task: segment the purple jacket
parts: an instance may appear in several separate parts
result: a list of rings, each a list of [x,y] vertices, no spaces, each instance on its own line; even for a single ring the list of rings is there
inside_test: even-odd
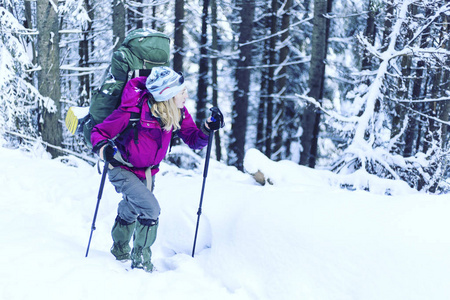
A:
[[[132,129],[121,135],[114,141],[123,158],[133,165],[133,169],[122,165],[121,167],[130,171],[137,175],[141,179],[145,179],[145,170],[151,166],[156,166],[165,158],[172,136],[172,130],[169,132],[163,130],[156,118],[152,116],[151,112],[146,100],[150,94],[145,86],[146,77],[138,77],[129,81],[126,85],[123,92],[120,106],[109,116],[101,123],[95,126],[92,131],[91,137],[91,141],[94,148],[98,143],[115,137],[126,129],[129,123],[131,112],[139,112],[138,104],[144,96],[145,103],[142,105],[141,114],[141,118],[138,124],[138,145],[134,140],[134,130]],[[186,108],[184,108],[184,117],[181,123],[181,129],[176,133],[191,149],[200,149],[207,145],[208,141],[208,135],[198,129]],[[152,176],[158,172],[158,168],[152,169]]]

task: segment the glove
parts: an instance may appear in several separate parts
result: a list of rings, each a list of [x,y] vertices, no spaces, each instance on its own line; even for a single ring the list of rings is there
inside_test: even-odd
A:
[[[225,124],[223,119],[223,115],[220,110],[220,109],[216,107],[213,107],[210,109],[212,112],[210,119],[212,121],[207,121],[207,124],[210,130],[214,131],[224,127]]]
[[[111,162],[114,158],[114,156],[117,152],[117,148],[114,143],[113,141],[109,140],[107,144],[103,147],[103,160],[107,162]]]

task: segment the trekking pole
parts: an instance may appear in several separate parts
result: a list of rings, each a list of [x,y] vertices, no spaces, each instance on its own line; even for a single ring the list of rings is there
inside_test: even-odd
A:
[[[206,156],[205,161],[205,163],[203,175],[203,181],[200,200],[199,207],[197,214],[198,215],[195,234],[193,248],[192,253],[192,257],[194,257],[196,243],[198,231],[199,226],[200,216],[202,212],[202,207],[203,197],[205,186],[206,178],[207,176],[210,157],[214,133],[214,131],[211,131],[209,137]]]
[[[102,175],[100,186],[98,194],[96,207],[91,228],[90,236],[87,248],[85,257],[87,257],[89,252],[90,245],[93,233],[93,232],[96,228],[95,229],[95,224],[97,216],[100,200],[101,199],[105,183],[106,175],[108,170],[109,164],[109,162],[105,161],[105,163]]]

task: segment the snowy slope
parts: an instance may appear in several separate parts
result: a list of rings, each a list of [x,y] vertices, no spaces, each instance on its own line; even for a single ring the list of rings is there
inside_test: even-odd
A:
[[[258,186],[250,176],[212,160],[208,175],[195,259],[191,254],[202,181],[202,169],[186,171],[164,164],[157,177],[155,193],[162,207],[158,237],[153,249],[155,264],[159,271],[151,275],[140,270],[129,270],[129,265],[115,261],[109,250],[111,243],[110,231],[120,197],[109,182],[105,186],[88,259],[84,257],[91,227],[100,179],[96,169],[73,157],[68,158],[69,164],[47,158],[38,148],[34,154],[27,154],[20,151],[0,148],[0,222],[2,246],[0,251],[0,299],[278,299],[450,299],[450,195],[433,196],[407,192],[396,196],[383,196],[360,191],[351,192],[330,186],[327,173],[281,162],[271,164],[281,175],[275,185]]]

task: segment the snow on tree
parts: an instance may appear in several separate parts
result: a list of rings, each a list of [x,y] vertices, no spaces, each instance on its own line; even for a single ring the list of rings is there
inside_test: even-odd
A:
[[[372,44],[362,34],[358,36],[361,43],[378,63],[373,70],[362,73],[370,84],[366,85],[362,82],[352,92],[352,101],[345,111],[326,111],[327,124],[332,126],[344,137],[349,139],[342,156],[335,163],[332,170],[338,173],[352,175],[346,178],[366,177],[361,174],[369,174],[384,178],[404,181],[416,189],[435,192],[444,187],[441,185],[445,168],[446,145],[440,144],[440,137],[433,132],[429,125],[425,134],[434,137],[423,141],[427,146],[416,147],[421,150],[408,157],[402,156],[398,149],[399,144],[404,143],[406,129],[412,118],[420,117],[437,122],[444,126],[450,125],[449,121],[444,121],[430,111],[422,112],[404,105],[415,101],[410,98],[411,92],[406,91],[403,99],[398,99],[398,78],[403,82],[409,78],[402,78],[402,57],[409,56],[415,58],[426,58],[429,65],[436,65],[448,58],[450,52],[442,48],[440,44],[427,43],[426,45],[416,43],[422,33],[435,24],[439,18],[449,16],[450,4],[441,1],[433,3],[414,0],[399,0],[393,2],[392,18],[392,27],[385,43]],[[400,117],[394,113],[396,106],[405,107],[408,113],[401,116],[400,128],[394,136],[393,117]],[[371,189],[371,182],[369,180],[358,188]],[[311,98],[302,96],[322,109],[321,104]],[[412,35],[404,34],[408,30],[414,30]],[[439,101],[431,97],[426,102]],[[354,185],[343,180],[342,185]],[[418,5],[420,9],[413,7]]]
[[[31,83],[27,81],[27,70],[31,65],[31,60],[27,53],[24,44],[23,35],[34,33],[21,25],[13,15],[4,8],[0,6],[0,30],[2,33],[0,36],[0,132],[3,134],[14,134],[15,138],[10,139],[13,141],[19,136],[24,135],[36,138],[38,136],[37,127],[37,111],[39,105],[45,106],[50,110],[54,109],[53,102],[48,98],[42,97],[37,90]]]

